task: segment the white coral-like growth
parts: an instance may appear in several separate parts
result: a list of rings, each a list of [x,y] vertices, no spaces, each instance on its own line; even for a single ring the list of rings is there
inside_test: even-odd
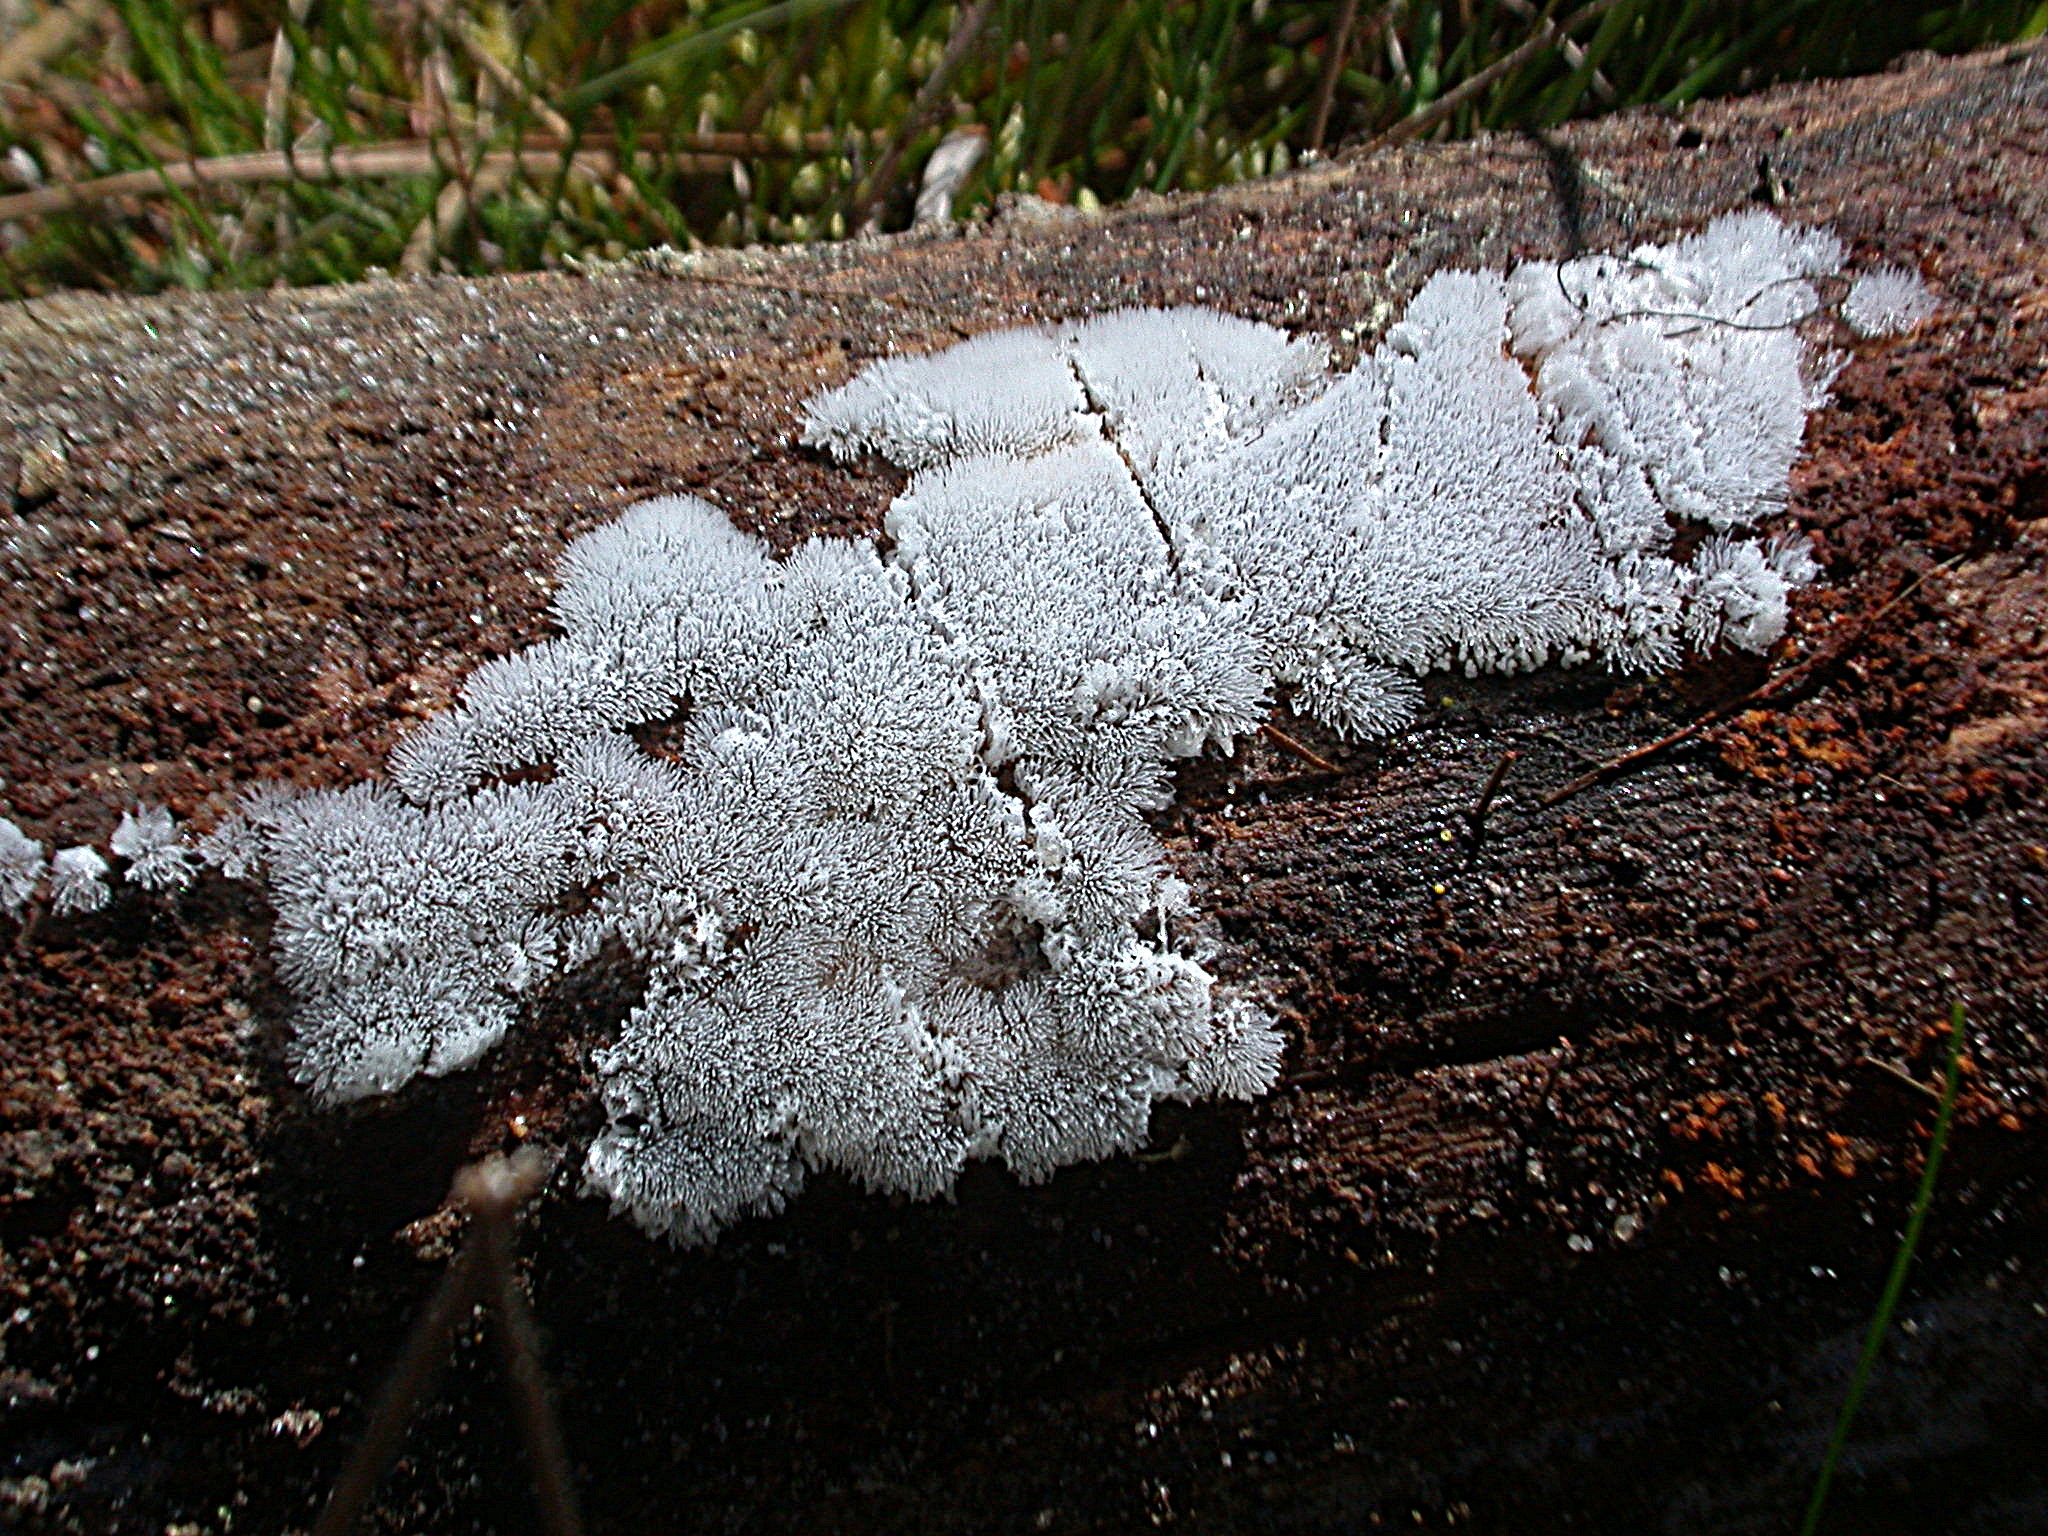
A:
[[[11,819],[0,818],[0,914],[17,915],[32,896],[46,866],[44,847],[26,835]]]
[[[1033,330],[988,333],[938,355],[895,358],[871,368],[847,385],[813,402],[805,423],[804,441],[845,458],[872,449],[909,468],[975,455],[1033,453],[1081,438],[1094,430],[1085,415],[1086,402],[1052,338]]]
[[[127,879],[152,891],[181,888],[190,882],[196,870],[195,855],[182,841],[175,818],[165,807],[144,803],[122,817],[109,843],[114,854],[128,861]]]
[[[1841,306],[1842,319],[1857,336],[1870,339],[1904,335],[1916,329],[1934,314],[1937,302],[1918,275],[1893,264],[1857,276]]]
[[[816,540],[782,559],[701,500],[649,501],[571,545],[560,566],[557,638],[478,670],[453,709],[399,747],[389,787],[252,797],[202,851],[228,871],[268,873],[283,973],[298,997],[296,1067],[324,1097],[349,1098],[473,1061],[551,978],[607,952],[629,954],[649,978],[637,1009],[599,1063],[610,1122],[589,1152],[589,1179],[650,1229],[699,1240],[745,1212],[776,1210],[818,1168],[921,1197],[947,1190],[968,1158],[1000,1157],[1025,1178],[1138,1144],[1159,1099],[1256,1094],[1274,1079],[1281,1040],[1269,1018],[1213,981],[1188,896],[1145,817],[1169,802],[1172,763],[1254,730],[1276,691],[1346,735],[1383,735],[1412,715],[1428,670],[1515,671],[1555,661],[1666,668],[1692,646],[1768,647],[1784,629],[1788,592],[1814,573],[1802,548],[1768,532],[1824,372],[1795,328],[1840,260],[1835,241],[1756,214],[1635,254],[1432,278],[1380,346],[1334,377],[1321,344],[1206,310],[1138,312],[982,337],[933,356],[884,361],[810,404],[804,437],[842,457],[875,450],[915,471],[878,544]]]
[[[502,785],[431,808],[414,805],[380,786],[362,785],[336,793],[306,793],[276,807],[273,822],[261,828],[263,861],[270,872],[282,973],[315,1027],[300,1030],[294,1050],[297,1072],[326,1098],[343,1099],[392,1090],[420,1071],[437,1074],[465,1067],[503,1036],[519,1001],[553,974],[563,935],[550,909],[577,877],[581,846],[568,796],[551,785]]]
[[[105,858],[89,846],[80,845],[58,851],[51,860],[52,909],[59,916],[97,911],[106,906],[111,896],[106,882],[109,866]]]

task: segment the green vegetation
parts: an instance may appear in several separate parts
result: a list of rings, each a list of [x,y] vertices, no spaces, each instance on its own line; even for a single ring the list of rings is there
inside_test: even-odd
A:
[[[1454,136],[1651,102],[1673,105],[1778,79],[1871,68],[1907,48],[1959,49],[2048,30],[2048,0],[1757,0],[968,0],[221,0],[5,0],[0,5],[0,251],[10,293],[77,284],[129,291],[351,280],[370,270],[516,270],[652,246],[810,240],[905,223],[920,167],[945,134],[978,124],[989,150],[959,192],[962,214],[1015,190],[1081,203],[1227,182],[1283,168],[1305,152],[1385,132]]]
[[[1952,1005],[1949,1043],[1942,1091],[1921,1177],[1905,1231],[1874,1313],[1800,1527],[1800,1536],[1814,1536],[1826,1507],[1832,1483],[1879,1354],[1891,1325],[1926,1219],[1947,1146],[1961,1083],[1965,1037],[1965,1007],[1959,1000]]]

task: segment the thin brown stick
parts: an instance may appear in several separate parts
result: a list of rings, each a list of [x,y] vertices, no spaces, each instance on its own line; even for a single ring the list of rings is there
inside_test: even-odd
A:
[[[1556,27],[1531,0],[1502,0],[1508,9],[1532,20],[1544,30],[1545,35],[1553,39],[1565,61],[1575,71],[1584,67],[1587,55],[1574,39],[1559,32]],[[1596,96],[1610,105],[1617,101],[1617,93],[1603,71],[1594,68],[1589,75],[1589,82]]]
[[[1476,839],[1481,834],[1486,817],[1512,764],[1518,759],[1519,753],[1513,750],[1503,752],[1487,779],[1475,804],[1465,812],[1471,834]]]
[[[1331,774],[1340,774],[1345,770],[1323,757],[1270,721],[1261,726],[1261,732],[1284,750],[1323,772]]]
[[[1539,19],[1524,42],[1425,107],[1398,121],[1370,142],[1368,149],[1391,147],[1428,133],[1496,82],[1548,48],[1555,47],[1561,36],[1610,10],[1617,0],[1590,0],[1561,21],[1553,23]]]
[[[1866,1055],[1859,1058],[1862,1064],[1879,1072],[1906,1088],[1939,1102],[1942,1096],[1939,1089],[1919,1079],[1902,1067],[1893,1062]]]
[[[531,1459],[541,1528],[552,1536],[580,1536],[582,1525],[567,1454],[541,1362],[538,1331],[518,1280],[513,1259],[510,1212],[484,1224],[484,1240],[490,1245],[493,1286],[492,1320],[505,1374],[513,1392],[523,1437]]]
[[[844,131],[820,130],[773,134],[727,130],[674,133],[665,142],[679,152],[736,158],[775,159],[857,154],[870,136],[866,131],[850,128]],[[165,106],[169,99],[163,88],[110,81],[88,85],[65,77],[44,74],[29,82],[0,80],[0,99],[17,111],[22,103],[44,104],[49,98],[80,110],[98,110],[109,104],[130,107]],[[411,106],[410,99],[384,95],[356,85],[348,87],[345,98],[351,105],[383,113]],[[605,125],[606,115],[598,112],[576,139],[579,148],[607,148],[618,144],[618,134]],[[261,103],[267,98],[268,79],[228,80],[228,88]],[[537,133],[527,147],[550,148]],[[459,121],[466,120],[458,102],[450,105]]]
[[[411,140],[335,147],[314,159],[301,152],[296,159],[282,151],[263,151],[168,163],[156,169],[123,172],[0,197],[0,219],[39,217],[117,198],[167,195],[170,191],[295,180],[324,181],[431,175],[447,168],[432,147]],[[494,170],[547,173],[560,169],[561,148],[526,147],[485,153],[477,162],[475,175]],[[733,156],[692,154],[672,157],[664,163],[682,172],[726,175],[733,162]],[[609,149],[579,149],[573,161],[578,172],[601,180],[616,171],[618,155]]]
[[[1357,16],[1358,0],[1344,0],[1330,35],[1316,94],[1306,148],[1311,152],[1319,152],[1324,145],[1336,87],[1351,44],[1351,35]]]
[[[1923,571],[1857,623],[1839,642],[1821,649],[1739,697],[1709,709],[1685,725],[1653,741],[1609,759],[1546,796],[1540,803],[1548,809],[1589,788],[1618,776],[1646,760],[1688,740],[1721,721],[1783,693],[1809,675],[1844,658],[1869,632],[1877,622],[1934,575],[1953,568],[1962,559],[1961,555]]]
[[[904,153],[937,107],[950,80],[976,44],[994,8],[994,0],[978,0],[958,17],[946,48],[869,175],[858,184],[849,203],[848,228],[858,230],[868,223],[891,189]]]
[[[858,129],[842,133],[826,130],[815,130],[789,136],[722,130],[678,135],[674,142],[684,149],[739,157],[762,158],[842,153],[852,153],[866,137]]]
[[[485,1256],[473,1245],[466,1245],[444,1276],[427,1309],[415,1325],[402,1355],[383,1385],[362,1438],[314,1527],[311,1536],[344,1536],[355,1528],[372,1495],[395,1461],[408,1426],[421,1405],[430,1400],[447,1361],[451,1336],[477,1300],[484,1281]]]
[[[504,1310],[507,1284],[516,1293],[511,1254],[511,1220],[518,1207],[539,1189],[547,1173],[547,1158],[531,1147],[507,1157],[493,1157],[457,1171],[451,1193],[475,1218],[469,1235],[411,1334],[399,1360],[381,1390],[363,1436],[312,1531],[312,1536],[345,1536],[354,1529],[397,1456],[409,1424],[423,1403],[431,1400],[457,1328],[480,1301],[497,1313]],[[500,1346],[522,1354],[512,1384],[521,1401],[522,1422],[552,1536],[578,1536],[580,1528],[560,1437],[542,1380],[530,1317],[520,1296],[513,1316],[498,1321],[512,1333]],[[533,1426],[525,1415],[536,1412],[543,1422]],[[532,1396],[521,1373],[531,1373]],[[551,1483],[560,1495],[550,1504]]]

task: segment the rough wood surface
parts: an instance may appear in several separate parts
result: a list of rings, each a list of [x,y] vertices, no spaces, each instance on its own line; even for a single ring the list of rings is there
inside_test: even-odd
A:
[[[1271,979],[1292,1042],[1284,1083],[1263,1102],[1162,1115],[1151,1151],[1025,1187],[977,1168],[951,1205],[901,1206],[822,1180],[787,1214],[689,1254],[651,1244],[576,1190],[576,1155],[600,1119],[587,1060],[627,1000],[588,980],[476,1072],[342,1113],[313,1112],[283,1072],[260,904],[221,883],[0,937],[0,1525],[65,1531],[280,1530],[309,1522],[452,1242],[448,1178],[467,1157],[523,1140],[567,1150],[520,1243],[594,1530],[1365,1530],[1783,1531],[1794,1522],[1897,1237],[1927,1134],[1949,1000],[1971,1008],[1966,1094],[1925,1250],[1831,1509],[1841,1531],[2038,1530],[2048,1519],[2048,1219],[2043,907],[2048,901],[2048,302],[2048,57],[1982,56],[1663,116],[1345,160],[1223,195],[876,242],[574,275],[143,302],[64,298],[0,310],[0,474],[29,492],[0,523],[0,801],[44,839],[99,841],[138,794],[202,819],[241,781],[357,779],[474,664],[542,633],[545,568],[565,541],[641,494],[696,489],[775,541],[872,528],[897,482],[880,468],[844,472],[790,446],[799,401],[868,358],[1010,323],[1137,303],[1198,302],[1368,342],[1431,270],[1667,237],[1782,179],[1788,217],[1833,223],[1858,258],[1919,265],[1946,307],[1918,337],[1851,356],[1798,472],[1794,510],[1826,566],[1778,656],[1627,689],[1595,675],[1437,686],[1421,728],[1369,752],[1301,732],[1335,775],[1263,743],[1188,771],[1165,833],[1247,974]],[[468,1341],[384,1497],[389,1530],[531,1530],[527,1475],[492,1352]],[[1546,793],[1820,653],[1800,685],[1553,807]],[[1508,751],[1500,792],[1476,833],[1466,814]]]

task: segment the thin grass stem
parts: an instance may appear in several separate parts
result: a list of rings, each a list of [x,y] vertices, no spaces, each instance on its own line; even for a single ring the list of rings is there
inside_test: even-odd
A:
[[[1949,1140],[1961,1081],[1965,1030],[1965,1007],[1959,999],[1952,1005],[1949,1040],[1942,1093],[1921,1176],[1905,1232],[1870,1324],[1799,1529],[1800,1536],[1814,1536],[1826,1507],[1831,1487],[1884,1341],[1890,1329],[1923,1230]]]

